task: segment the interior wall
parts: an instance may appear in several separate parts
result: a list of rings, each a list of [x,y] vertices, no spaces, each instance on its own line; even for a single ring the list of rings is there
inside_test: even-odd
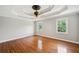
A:
[[[79,41],[79,14],[78,16],[78,43]]]
[[[14,39],[21,37],[29,36],[34,34],[34,23],[30,21],[16,19],[7,17],[0,17],[0,42],[6,41]],[[79,19],[78,15],[79,17],[79,15],[73,14],[75,15],[65,16],[67,17],[69,22],[68,21],[69,25],[69,27],[68,25],[69,29],[68,34],[61,34],[56,32],[56,20],[59,19],[63,18],[64,17],[57,18],[53,19],[55,18],[44,20],[39,21],[37,22],[42,22],[43,28],[42,32],[40,33],[38,31],[38,29],[36,34],[40,34],[42,35],[45,36],[57,38],[68,40],[75,41],[75,42],[79,42],[79,25],[78,27],[79,23],[77,22],[79,22],[78,18]]]
[[[20,38],[32,35],[34,34],[34,27],[33,24],[34,26],[33,22],[24,20],[17,19],[6,17],[0,17],[0,42],[6,41],[18,38]]]
[[[79,43],[79,14],[77,14],[78,22],[77,21],[78,25],[77,23],[78,27],[76,28],[78,28],[77,32],[78,30],[77,34],[78,40]]]
[[[43,36],[51,37],[58,38],[71,41],[78,42],[79,42],[79,39],[77,38],[78,34],[76,33],[79,33],[78,29],[77,31],[78,25],[78,19],[76,14],[72,15],[70,15],[57,18],[54,19],[54,18],[40,21],[38,21],[43,23],[43,29],[41,33],[42,37]],[[61,33],[57,33],[56,30],[56,21],[59,19],[65,18],[64,17],[68,18],[68,34]],[[38,28],[37,30],[37,34],[40,35],[39,31],[38,33]]]

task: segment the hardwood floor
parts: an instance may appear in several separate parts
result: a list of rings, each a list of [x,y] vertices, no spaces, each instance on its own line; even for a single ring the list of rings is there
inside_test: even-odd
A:
[[[39,36],[29,36],[31,37],[27,37],[19,39],[6,42],[2,43],[0,43],[0,52],[3,53],[65,53],[63,52],[68,53],[79,53],[79,45],[77,44],[72,43],[58,40],[53,39],[44,37],[39,37],[42,38],[42,46],[43,44],[42,49],[39,49],[38,46],[38,42]]]

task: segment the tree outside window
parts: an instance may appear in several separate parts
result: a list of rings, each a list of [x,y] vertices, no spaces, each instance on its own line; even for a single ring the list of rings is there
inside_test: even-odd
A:
[[[68,22],[66,18],[62,19],[57,20],[56,27],[57,28],[57,32],[62,33],[67,33],[68,31]]]

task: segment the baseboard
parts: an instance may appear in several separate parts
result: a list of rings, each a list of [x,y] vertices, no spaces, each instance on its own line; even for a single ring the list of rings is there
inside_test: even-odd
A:
[[[73,43],[78,44],[79,44],[79,42],[72,41],[64,39],[53,37],[48,36],[44,35],[37,35],[29,34],[31,35],[26,35],[20,36],[13,38],[1,41],[0,42],[1,43],[9,41],[18,39],[31,36],[41,36],[54,39],[60,40]]]
[[[20,39],[26,37],[33,36],[32,32],[31,34],[27,35],[22,35],[12,38],[1,41],[0,42],[1,43],[14,40]]]
[[[79,42],[77,42],[69,40],[59,38],[55,37],[52,37],[44,35],[39,35],[41,36],[54,39],[59,40],[60,40],[73,43],[78,44],[79,44]]]

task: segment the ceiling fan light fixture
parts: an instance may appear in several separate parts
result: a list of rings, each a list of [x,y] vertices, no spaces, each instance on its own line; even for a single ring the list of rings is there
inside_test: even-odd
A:
[[[39,11],[41,7],[38,5],[34,5],[33,4],[32,9],[35,10],[34,15],[37,17],[39,14],[38,9]]]
[[[38,11],[35,11],[34,14],[36,17],[40,14],[39,13]]]

